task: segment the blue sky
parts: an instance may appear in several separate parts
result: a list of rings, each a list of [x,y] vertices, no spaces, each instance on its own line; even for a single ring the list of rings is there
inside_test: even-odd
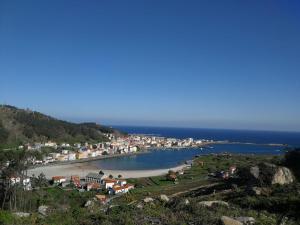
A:
[[[0,102],[21,107],[26,107],[64,119],[75,121],[95,121],[106,124],[220,128],[278,130],[300,130],[300,4],[296,1],[174,1],[141,1],[29,1],[0,0]]]

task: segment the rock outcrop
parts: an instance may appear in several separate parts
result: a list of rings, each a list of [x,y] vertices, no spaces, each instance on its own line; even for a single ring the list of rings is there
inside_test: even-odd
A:
[[[42,205],[38,207],[38,211],[41,215],[46,216],[47,216],[48,212],[48,209],[49,207],[45,205]]]
[[[219,205],[229,207],[229,204],[227,202],[223,201],[202,201],[200,202],[199,203],[199,204],[207,207],[212,207],[214,205]]]
[[[143,201],[146,203],[149,203],[154,201],[154,199],[150,197],[146,197]]]
[[[145,208],[144,207],[142,203],[140,203],[136,205],[136,208],[141,209]]]
[[[289,184],[294,182],[294,177],[292,173],[288,168],[284,167],[278,167],[274,175],[272,180],[272,184],[281,184],[279,185]]]
[[[185,205],[189,205],[190,203],[191,202],[187,199],[185,199],[184,202]]]
[[[168,199],[167,195],[162,195],[164,194],[160,195],[160,200],[164,202],[169,202],[169,197]]]
[[[268,196],[272,193],[272,189],[269,187],[259,187],[253,186],[255,187],[251,187],[250,192],[250,194],[257,195],[261,195]]]
[[[90,207],[94,205],[94,202],[92,200],[88,200],[85,204],[84,207]]]
[[[23,218],[21,217],[29,217],[30,215],[30,213],[22,212],[17,212],[13,213],[15,216]]]
[[[266,163],[262,163],[262,164],[250,168],[249,172],[250,174],[250,180],[261,185],[266,185],[281,184],[279,185],[289,184],[294,182],[294,177],[292,173],[288,168],[274,165],[275,164]]]
[[[235,218],[235,219],[240,222],[244,225],[251,225],[255,224],[255,219],[252,217],[239,217]]]
[[[222,224],[225,225],[243,225],[243,223],[230,217],[224,216],[222,216],[221,219]]]

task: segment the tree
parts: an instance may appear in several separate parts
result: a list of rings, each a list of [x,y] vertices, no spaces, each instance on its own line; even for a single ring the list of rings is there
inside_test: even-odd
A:
[[[119,173],[118,178],[122,178],[122,175],[120,174]]]
[[[41,187],[46,186],[48,186],[48,182],[44,174],[45,173],[42,173],[38,176],[37,181],[37,186]]]
[[[112,179],[113,177],[112,173],[111,175],[110,173],[109,178]]]
[[[101,169],[99,172],[100,175],[104,175],[104,173]]]
[[[176,175],[176,172],[172,170],[169,170],[168,173],[170,175]]]

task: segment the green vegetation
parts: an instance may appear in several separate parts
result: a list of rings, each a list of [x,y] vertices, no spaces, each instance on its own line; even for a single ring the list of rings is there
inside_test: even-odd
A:
[[[224,184],[218,179],[209,178],[208,174],[217,171],[228,170],[230,166],[235,165],[240,168],[244,168],[252,166],[266,161],[271,162],[278,161],[277,157],[271,156],[253,156],[237,155],[231,156],[227,155],[221,156],[222,155],[213,156],[209,155],[207,156],[203,156],[194,160],[194,165],[189,169],[185,171],[183,175],[177,175],[177,182],[167,180],[166,176],[161,176],[145,178],[129,179],[128,182],[135,184],[136,187],[139,187],[130,192],[131,197],[130,199],[136,200],[140,200],[148,196],[156,197],[162,194],[171,195],[176,195],[177,193],[186,192],[190,193],[192,190],[197,189],[202,186],[213,184]],[[119,203],[129,203],[124,199],[121,198],[116,200]]]
[[[279,224],[284,221],[286,225],[295,225],[300,223],[300,184],[296,182],[286,185],[274,185],[264,186],[261,194],[255,194],[250,190],[243,172],[253,166],[264,163],[271,163],[279,165],[294,166],[289,160],[289,155],[298,154],[293,152],[284,157],[278,156],[246,155],[209,155],[196,158],[191,168],[182,173],[169,172],[176,175],[176,181],[169,181],[166,176],[161,176],[145,178],[129,179],[128,182],[135,184],[135,189],[128,193],[115,198],[106,206],[97,201],[88,207],[84,206],[88,200],[93,200],[95,195],[102,192],[79,192],[70,187],[65,188],[49,186],[42,175],[36,178],[34,186],[41,188],[25,192],[18,189],[16,208],[10,208],[9,200],[5,202],[2,212],[0,209],[0,224],[22,224],[31,225],[35,224],[68,225],[79,224],[83,225],[106,224],[187,224],[211,225],[220,223],[221,216],[237,217],[242,216],[254,217],[257,225],[266,225]],[[220,171],[227,171],[232,165],[237,167],[238,172],[226,180],[208,175]],[[210,207],[203,206],[198,202],[211,200],[226,201],[230,206],[214,205]],[[42,216],[36,211],[41,204],[49,207],[48,216]],[[17,211],[30,212],[31,216],[24,218],[19,218],[12,213]],[[164,201],[160,198],[162,194],[168,195],[169,201]],[[144,203],[145,198],[152,198],[152,202]],[[19,151],[20,156],[12,156],[22,160],[22,155]],[[15,199],[13,194],[11,199]]]
[[[22,144],[36,142],[44,142],[48,140],[59,142],[69,142],[67,143],[83,142],[87,141],[91,143],[96,142],[107,141],[107,139],[102,133],[112,133],[119,134],[121,133],[111,128],[99,125],[95,123],[85,123],[77,124],[59,120],[35,111],[19,109],[12,106],[0,105],[0,149],[5,148],[16,147]]]

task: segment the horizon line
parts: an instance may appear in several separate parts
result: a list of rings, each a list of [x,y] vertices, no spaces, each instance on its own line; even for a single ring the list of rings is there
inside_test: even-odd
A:
[[[214,130],[219,130],[238,131],[249,131],[268,132],[276,132],[281,133],[279,132],[288,133],[300,133],[300,131],[286,130],[277,130],[259,129],[255,129],[237,128],[215,128],[201,127],[197,127],[179,126],[171,126],[165,125],[167,126],[148,125],[127,125],[129,124],[124,125],[120,125],[114,124],[115,125],[109,124],[99,124],[101,125],[108,126],[113,128],[120,127],[137,127],[141,128],[145,127],[156,128],[164,128],[183,129],[195,129]]]

